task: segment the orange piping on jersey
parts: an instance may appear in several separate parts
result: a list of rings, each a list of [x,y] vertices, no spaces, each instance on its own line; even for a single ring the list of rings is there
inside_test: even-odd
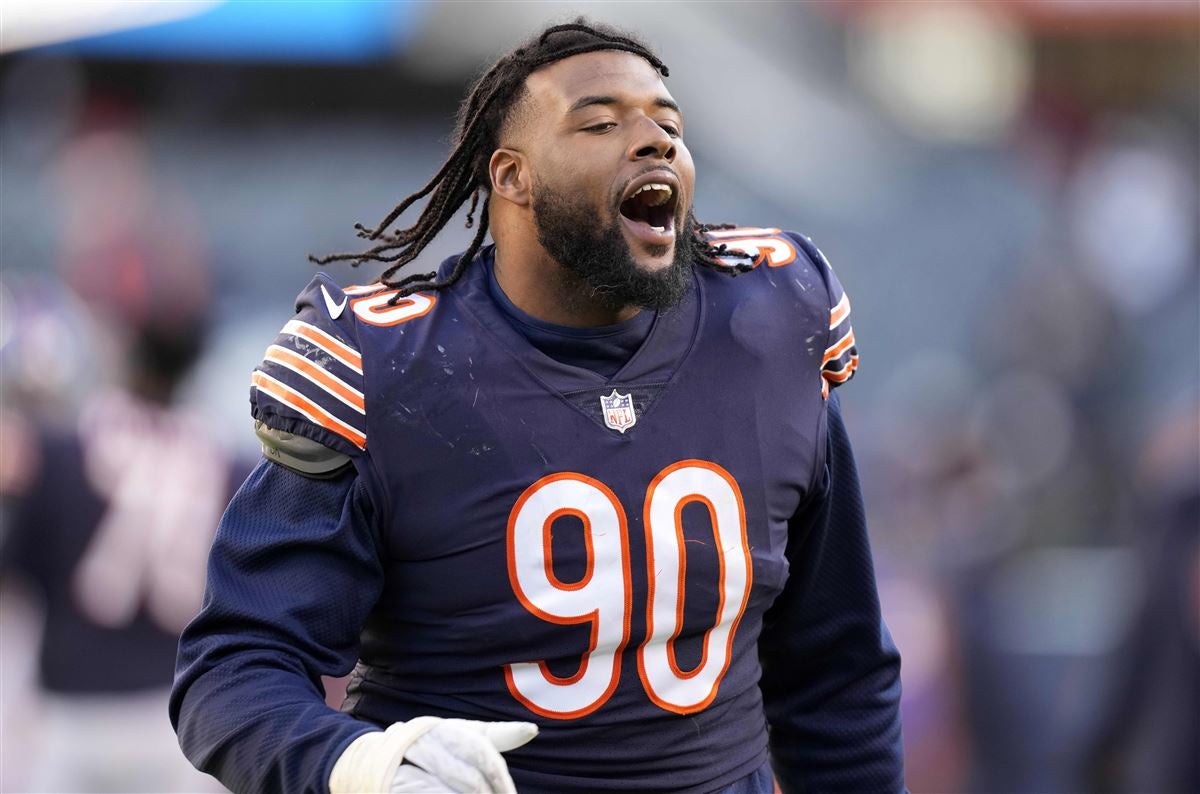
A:
[[[859,359],[857,355],[853,355],[849,361],[841,368],[835,371],[827,371],[823,372],[824,379],[837,383],[842,383],[849,379],[853,373],[857,368]]]
[[[582,656],[580,668],[573,676],[563,678],[553,675],[544,659],[537,662],[540,672],[548,682],[558,685],[568,685],[581,679],[598,644],[599,609],[578,617],[555,616],[540,609],[530,601],[521,588],[518,576],[514,551],[516,519],[524,505],[538,490],[550,483],[562,480],[573,480],[594,486],[609,500],[618,518],[624,593],[623,622],[621,639],[614,651],[610,682],[603,693],[589,705],[572,711],[554,711],[535,704],[518,690],[512,672],[512,664],[504,665],[505,681],[511,695],[531,711],[547,718],[563,720],[579,718],[595,711],[610,699],[619,682],[622,656],[631,632],[631,600],[632,586],[629,565],[629,551],[626,515],[615,494],[602,482],[575,472],[560,472],[543,477],[527,488],[516,502],[509,516],[506,539],[508,572],[512,589],[523,607],[538,618],[559,625],[575,625],[589,621],[591,626],[588,650]],[[589,571],[586,578],[591,578],[594,561],[589,553]]]
[[[356,410],[365,415],[365,404],[363,394],[329,373],[306,358],[277,345],[272,345],[268,349],[264,359],[281,365],[300,375]]]
[[[822,398],[828,399],[832,383],[834,385],[842,383],[849,379],[857,368],[859,362],[859,358],[856,354],[851,356],[850,360],[840,369],[836,371],[822,371]]]
[[[687,459],[668,466],[657,475],[648,488],[644,504],[643,529],[646,535],[646,548],[648,581],[646,638],[637,652],[639,677],[648,696],[660,708],[683,715],[695,713],[708,707],[716,697],[721,682],[731,662],[733,644],[736,639],[737,627],[748,604],[753,585],[753,571],[747,535],[744,501],[738,483],[726,469],[712,462],[696,459]],[[711,691],[701,702],[690,706],[677,706],[657,696],[645,671],[645,649],[653,637],[653,614],[655,571],[650,523],[650,507],[655,489],[666,476],[679,469],[692,466],[707,469],[717,474],[729,484],[737,501],[740,526],[740,537],[746,570],[745,590],[736,615],[731,622],[722,668],[715,677]],[[706,662],[707,638],[716,625],[705,631],[701,662],[691,673],[683,674],[676,665],[672,643],[682,627],[683,592],[680,588],[676,619],[677,630],[668,641],[668,662],[673,672],[683,678],[696,676]],[[719,620],[726,598],[724,576],[726,560],[722,544],[717,542],[719,567],[717,620]],[[718,538],[715,509],[709,499],[693,494],[681,499],[681,505],[696,498],[706,502],[714,522],[714,539]],[[681,507],[677,506],[675,511],[677,536],[682,557],[683,547],[680,514]]]
[[[586,514],[576,508],[565,508],[554,511],[543,523],[543,562],[548,581],[553,587],[564,590],[577,590],[583,588],[591,580],[594,569],[594,553],[591,538],[591,523]],[[586,568],[582,578],[573,583],[566,583],[560,580],[554,573],[552,561],[552,526],[557,519],[568,515],[578,517],[583,524],[583,535],[586,558]]]
[[[822,366],[839,357],[856,343],[853,330],[851,327],[848,332],[836,343],[827,349],[822,361]]]
[[[725,557],[723,549],[717,538],[715,531],[713,536],[718,556],[718,603],[714,618],[714,625],[704,632],[699,663],[689,672],[683,671],[676,660],[675,642],[683,628],[684,619],[686,568],[686,540],[683,532],[682,511],[689,503],[698,502],[704,504],[708,510],[714,531],[717,518],[716,509],[710,500],[702,495],[692,493],[680,499],[675,508],[675,527],[679,556],[679,572],[677,590],[678,595],[674,630],[666,642],[666,653],[669,665],[673,673],[681,679],[689,679],[695,677],[704,668],[708,654],[708,637],[715,628],[724,608],[725,598],[724,580],[725,566]]]
[[[314,326],[299,320],[291,320],[283,327],[283,333],[303,338],[325,351],[358,374],[362,375],[362,360],[358,352],[334,337]]]
[[[831,330],[839,325],[850,313],[851,308],[847,293],[843,293],[842,297],[838,303],[831,311],[829,329]]]
[[[537,664],[541,673],[547,681],[560,686],[568,686],[581,680],[587,671],[592,654],[598,646],[599,610],[594,610],[575,622],[589,622],[589,649],[581,658],[580,666],[576,672],[568,676],[562,677],[555,675],[549,668],[548,663],[544,660],[539,660]],[[593,706],[571,712],[561,712],[576,715],[588,713],[601,705],[611,693],[611,689]],[[556,713],[549,710],[544,710],[537,712],[547,716]],[[533,704],[532,708],[536,711],[542,708]],[[515,692],[519,700],[523,697],[520,693]],[[512,666],[506,666],[506,671],[510,671]],[[561,625],[568,625],[564,620]]]
[[[360,449],[366,449],[366,436],[354,428],[338,419],[294,390],[263,372],[256,370],[252,375],[252,385],[304,416],[314,423],[342,437]]]

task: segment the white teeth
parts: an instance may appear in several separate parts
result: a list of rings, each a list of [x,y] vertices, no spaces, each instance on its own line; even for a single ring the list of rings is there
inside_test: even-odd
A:
[[[643,206],[648,207],[661,207],[667,204],[673,198],[674,190],[671,185],[663,183],[648,183],[640,187],[631,195],[629,200],[634,198],[645,192],[649,191],[653,194],[645,199]],[[647,219],[642,220],[648,227],[659,233],[667,233],[670,224],[659,226],[649,223]]]
[[[672,191],[670,185],[659,183],[649,183],[644,185],[637,190],[634,195],[635,195],[648,190],[653,190],[666,191],[670,195]]]
[[[630,198],[636,197],[644,192],[652,192],[657,194],[648,198],[649,206],[660,206],[670,201],[673,194],[673,190],[670,185],[659,183],[649,183],[639,188]]]

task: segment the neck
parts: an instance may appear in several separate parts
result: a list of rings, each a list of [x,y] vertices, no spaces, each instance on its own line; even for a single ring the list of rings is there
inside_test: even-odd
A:
[[[599,297],[588,284],[549,256],[539,243],[535,240],[525,245],[501,244],[498,240],[494,267],[497,281],[507,297],[520,309],[530,315],[546,322],[569,327],[592,327],[616,324],[632,318],[642,310],[636,306],[616,307]]]

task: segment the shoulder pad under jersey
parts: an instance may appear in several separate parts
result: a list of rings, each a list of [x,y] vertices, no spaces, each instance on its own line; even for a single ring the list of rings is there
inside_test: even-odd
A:
[[[264,457],[303,475],[316,478],[333,477],[352,461],[349,456],[334,450],[312,439],[272,428],[261,421],[255,421],[255,432],[261,442]]]
[[[859,358],[853,330],[849,320],[851,302],[826,257],[807,236],[773,227],[738,227],[709,230],[705,235],[710,243],[750,254],[752,259],[730,257],[721,259],[729,264],[749,264],[755,267],[779,268],[792,265],[799,259],[809,262],[819,275],[825,287],[823,296],[810,298],[821,301],[821,307],[814,307],[822,317],[828,316],[828,329],[820,329],[826,332],[826,345],[821,364],[823,397],[828,397],[830,390],[851,379],[858,366]]]
[[[354,288],[341,289],[325,274],[318,274],[297,297],[295,316],[285,324],[252,374],[250,398],[252,418],[271,429],[310,440],[336,453],[349,457],[362,454],[367,446],[363,367],[354,315],[348,308]],[[294,442],[283,446],[296,461],[308,461],[302,465],[325,465],[314,463],[323,456],[318,450],[298,448]],[[282,449],[269,435],[274,449]],[[269,453],[268,457],[274,460],[279,458]]]

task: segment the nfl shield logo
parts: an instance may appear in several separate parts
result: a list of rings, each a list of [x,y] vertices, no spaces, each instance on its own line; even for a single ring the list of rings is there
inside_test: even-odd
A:
[[[602,412],[606,426],[623,434],[630,428],[635,425],[637,419],[630,394],[619,394],[615,388],[610,396],[600,396]]]

